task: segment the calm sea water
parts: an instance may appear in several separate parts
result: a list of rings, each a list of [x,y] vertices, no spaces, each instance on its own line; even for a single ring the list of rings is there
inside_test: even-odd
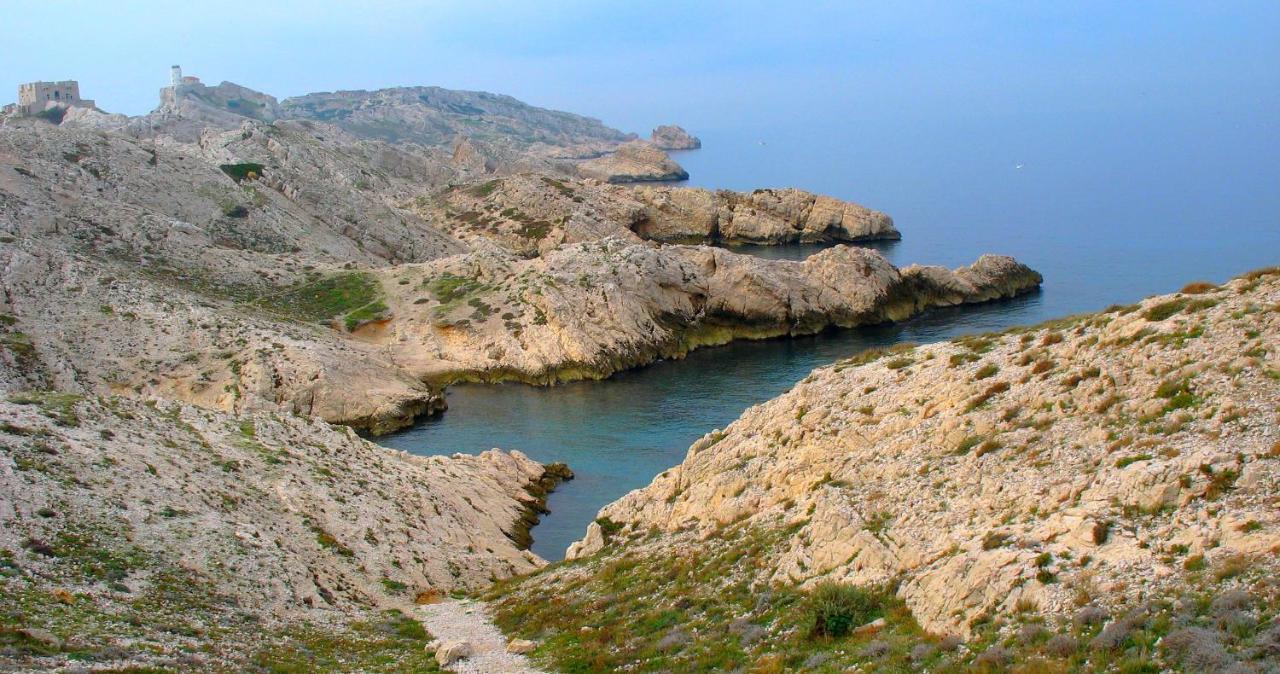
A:
[[[726,123],[724,128],[693,129],[704,140],[704,149],[676,154],[696,186],[741,189],[770,186],[796,186],[853,200],[891,213],[904,240],[876,246],[896,264],[966,264],[985,251],[1012,254],[1044,274],[1044,289],[1035,295],[983,306],[935,311],[899,325],[831,332],[812,337],[737,343],[618,375],[609,380],[548,387],[462,385],[448,391],[449,412],[379,442],[419,454],[475,453],[493,447],[520,449],[540,461],[565,461],[579,476],[551,495],[550,513],[533,532],[535,553],[557,560],[603,506],[683,460],[688,445],[705,433],[728,424],[750,406],[779,395],[814,368],[874,346],[904,341],[927,342],[1101,308],[1175,290],[1191,280],[1221,281],[1250,268],[1280,264],[1280,162],[1274,120],[1192,119],[1108,122],[1108,118],[1047,120],[1038,126],[993,117],[964,122],[942,112],[916,125],[899,120],[855,126],[836,113],[800,124],[784,119]],[[796,260],[814,251],[815,246],[742,251]]]

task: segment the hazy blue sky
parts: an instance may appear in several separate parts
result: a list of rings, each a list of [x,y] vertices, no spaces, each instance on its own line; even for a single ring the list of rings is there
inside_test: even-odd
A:
[[[0,91],[13,92],[22,80],[75,78],[104,109],[135,114],[151,110],[172,62],[212,83],[228,79],[282,97],[314,91],[424,84],[510,93],[529,102],[589,114],[624,129],[640,131],[667,119],[694,126],[773,117],[760,112],[817,107],[873,108],[885,114],[913,115],[926,107],[947,106],[958,115],[997,116],[1008,110],[1050,104],[1067,112],[1148,104],[1242,105],[1259,112],[1276,112],[1280,77],[1280,2],[1059,2],[834,2],[793,3],[581,2],[324,2],[297,0],[256,2],[93,2],[2,0],[0,4]]]

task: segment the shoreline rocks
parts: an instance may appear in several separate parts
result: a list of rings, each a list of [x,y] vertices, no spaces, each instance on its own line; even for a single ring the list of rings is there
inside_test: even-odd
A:
[[[629,183],[676,181],[689,179],[688,173],[662,150],[649,143],[642,141],[631,141],[622,144],[605,156],[583,162],[577,166],[578,173],[583,176],[617,184]]]
[[[701,147],[701,140],[691,135],[682,127],[674,125],[660,125],[651,132],[650,142],[662,150],[674,151],[697,149]]]
[[[866,587],[893,581],[897,596],[928,632],[965,636],[989,617],[1015,615],[1030,606],[1048,618],[1068,620],[1079,591],[1112,606],[1183,592],[1208,567],[1226,579],[1242,568],[1275,570],[1280,533],[1274,496],[1280,488],[1280,439],[1274,424],[1280,385],[1274,376],[1280,335],[1280,270],[1261,270],[1220,286],[1188,286],[1188,292],[1002,333],[970,336],[939,344],[873,350],[813,372],[787,394],[745,412],[738,421],[693,443],[684,462],[600,511],[613,535],[594,525],[569,550],[568,559],[629,553],[643,558],[671,556],[730,525],[766,530],[795,528],[756,560],[756,581],[808,587],[827,579]],[[662,536],[639,537],[655,527]]]

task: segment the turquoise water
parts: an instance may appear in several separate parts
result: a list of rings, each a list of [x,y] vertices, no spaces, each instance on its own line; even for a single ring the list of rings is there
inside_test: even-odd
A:
[[[517,385],[453,387],[448,393],[449,412],[380,442],[416,453],[478,452],[493,447],[523,450],[540,461],[566,461],[579,475],[550,497],[551,512],[533,532],[535,553],[557,560],[603,506],[682,460],[689,444],[708,431],[729,424],[748,407],[781,394],[812,369],[872,346],[905,341],[927,342],[1131,302],[1151,294],[1175,291],[1190,280],[1221,281],[1247,269],[1280,263],[1280,172],[1275,134],[1261,134],[1271,122],[1225,125],[1214,119],[1164,120],[1147,126],[1065,118],[1044,134],[1004,120],[957,121],[940,110],[928,125],[849,125],[834,115],[820,123],[797,125],[784,120],[697,130],[705,149],[676,154],[698,187],[746,189],[767,186],[797,186],[865,203],[893,214],[904,240],[876,246],[895,263],[966,264],[985,251],[1012,254],[1044,274],[1046,284],[1036,295],[984,306],[935,311],[899,325],[831,332],[812,337],[737,343],[614,376],[611,380],[541,388]],[[815,246],[738,249],[749,254],[798,259],[816,250]]]

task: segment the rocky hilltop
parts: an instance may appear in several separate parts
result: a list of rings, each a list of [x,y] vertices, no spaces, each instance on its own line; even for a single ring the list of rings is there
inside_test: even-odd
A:
[[[787,393],[694,443],[683,463],[604,509],[565,564],[496,593],[503,624],[522,637],[540,631],[548,658],[568,668],[578,657],[556,630],[577,634],[588,653],[604,640],[609,668],[649,661],[678,669],[714,656],[726,668],[786,663],[796,668],[835,672],[854,664],[879,670],[1033,667],[1046,672],[1076,662],[1081,670],[1160,671],[1169,668],[1271,671],[1280,660],[1280,587],[1275,581],[1280,551],[1280,434],[1276,433],[1280,387],[1280,269],[1248,274],[1225,285],[1194,284],[1177,294],[1038,326],[935,344],[876,350],[816,371]],[[534,596],[562,597],[550,609],[565,619],[525,605]],[[849,621],[838,631],[819,621],[830,615]],[[853,635],[826,646],[811,635]],[[658,617],[665,627],[649,632],[642,626]],[[792,607],[810,602],[808,618]],[[796,594],[812,588],[818,600]]]
[[[701,140],[691,135],[682,127],[674,125],[662,125],[652,131],[650,140],[657,147],[664,150],[684,150],[697,149],[701,147]]]
[[[509,96],[481,92],[450,90],[437,87],[403,87],[371,91],[348,91],[316,93],[284,100],[280,106],[285,116],[332,123],[355,136],[380,139],[390,142],[409,142],[429,146],[447,145],[460,137],[468,137],[474,141],[529,146],[540,144],[560,148],[581,148],[604,147],[634,139],[634,134],[627,134],[607,126],[598,120],[570,113],[534,107]]]

